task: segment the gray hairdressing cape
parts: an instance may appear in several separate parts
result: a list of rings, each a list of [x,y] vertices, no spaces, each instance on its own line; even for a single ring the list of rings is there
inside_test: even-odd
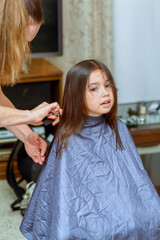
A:
[[[56,155],[57,143],[55,142],[50,153],[49,157],[36,186],[35,190],[20,228],[23,235],[29,240],[129,240],[160,240],[160,199],[147,174],[142,164],[141,160],[128,130],[124,123],[118,121],[118,125],[119,133],[125,149],[123,150],[116,150],[116,144],[115,135],[113,131],[105,121],[103,117],[89,117],[84,127],[77,136],[70,136],[68,147],[63,152],[60,159],[56,161]]]

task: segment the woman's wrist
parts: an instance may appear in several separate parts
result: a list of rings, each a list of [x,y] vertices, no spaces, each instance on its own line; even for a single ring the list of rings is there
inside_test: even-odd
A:
[[[32,130],[28,125],[24,125],[24,127],[22,127],[22,136],[23,134],[22,138],[21,142],[22,141],[24,144],[30,134],[34,132]]]
[[[30,110],[25,110],[26,120],[26,124],[31,124],[32,120],[32,114]]]
[[[25,143],[26,140],[30,133],[31,134],[33,132],[31,128],[27,125],[26,124],[22,124],[22,125],[11,126],[6,128],[7,129],[15,135],[18,139],[24,143]]]

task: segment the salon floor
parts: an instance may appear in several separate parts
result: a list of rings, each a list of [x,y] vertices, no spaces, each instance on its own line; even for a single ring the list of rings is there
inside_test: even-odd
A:
[[[3,180],[0,180],[0,240],[22,240],[27,239],[23,237],[19,230],[19,227],[22,220],[22,217],[19,211],[16,211],[14,213],[10,207],[10,205],[15,199],[16,201],[16,197],[14,193],[8,184],[7,181]]]

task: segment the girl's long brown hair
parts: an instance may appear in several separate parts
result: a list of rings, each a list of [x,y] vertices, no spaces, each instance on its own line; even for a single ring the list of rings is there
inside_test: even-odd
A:
[[[39,0],[0,0],[0,84],[5,85],[13,85],[19,79],[22,69],[23,62],[24,58],[24,54],[30,60],[30,49],[28,43],[26,39],[26,30],[28,26],[29,22],[29,18],[33,19],[37,23],[41,23],[42,19],[42,9]]]
[[[110,112],[105,115],[106,121],[109,125],[114,131],[116,135],[117,148],[124,149],[118,132],[117,119],[117,91],[113,77],[108,68],[101,62],[93,59],[94,60],[85,60],[74,65],[69,71],[67,75],[65,85],[62,105],[63,113],[60,121],[58,130],[55,136],[55,140],[57,137],[59,142],[59,147],[57,153],[60,157],[62,150],[66,148],[68,141],[68,137],[74,134],[76,135],[82,128],[87,118],[87,111],[85,103],[85,94],[87,82],[91,73],[96,70],[99,69],[104,72],[108,80],[110,81],[112,88],[114,99],[114,103],[112,108]]]

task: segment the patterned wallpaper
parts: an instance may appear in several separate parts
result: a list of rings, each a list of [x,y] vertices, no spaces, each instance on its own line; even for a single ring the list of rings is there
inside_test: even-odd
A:
[[[59,57],[50,58],[49,60],[63,71],[64,75],[63,79],[63,83],[64,83],[66,75],[71,66],[80,61],[86,59],[96,58],[100,60],[106,64],[112,72],[113,62],[113,54],[112,47],[113,43],[112,30],[112,0],[63,0],[63,56]]]

